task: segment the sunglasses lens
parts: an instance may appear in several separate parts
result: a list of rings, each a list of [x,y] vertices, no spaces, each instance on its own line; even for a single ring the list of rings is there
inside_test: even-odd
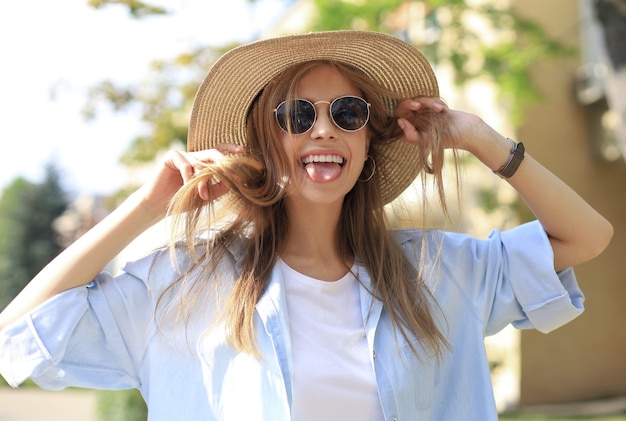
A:
[[[297,100],[290,101],[289,106],[287,102],[283,102],[276,108],[276,116],[278,123],[282,130],[289,131],[294,134],[300,134],[305,132],[313,126],[316,116],[316,112],[313,104],[304,100],[297,99]]]
[[[295,134],[301,134],[306,132],[314,125],[316,118],[316,110],[314,104],[306,100],[301,99],[297,99],[289,102],[285,101],[280,104],[276,109],[275,113],[277,121],[282,130]],[[335,99],[330,105],[330,111],[332,119],[337,126],[346,131],[356,131],[362,129],[367,123],[369,119],[369,104],[362,98],[351,96],[346,96]]]
[[[361,129],[367,124],[369,117],[369,107],[367,102],[361,98],[357,97],[347,96],[334,100],[331,105],[331,116],[336,125],[347,131],[355,131]]]

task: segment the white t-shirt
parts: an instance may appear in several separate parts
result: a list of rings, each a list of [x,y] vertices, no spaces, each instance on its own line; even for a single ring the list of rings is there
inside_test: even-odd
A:
[[[293,369],[293,400],[291,409],[293,421],[380,421],[384,419],[372,365],[369,356],[361,312],[358,282],[351,271],[335,282],[322,281],[302,275],[280,260],[280,264],[283,272],[292,345]]]

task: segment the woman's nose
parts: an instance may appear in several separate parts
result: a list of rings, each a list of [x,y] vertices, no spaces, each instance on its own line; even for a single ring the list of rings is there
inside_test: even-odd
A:
[[[330,117],[329,108],[330,104],[324,103],[316,103],[316,120],[311,130],[311,138],[319,140],[328,139],[335,139],[337,136],[337,128]]]

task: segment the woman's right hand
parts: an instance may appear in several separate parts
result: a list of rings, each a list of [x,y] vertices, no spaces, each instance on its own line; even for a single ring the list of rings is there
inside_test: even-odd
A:
[[[154,218],[161,218],[165,216],[170,201],[183,185],[187,183],[208,164],[217,162],[227,154],[240,154],[244,152],[244,146],[224,143],[216,146],[216,148],[194,152],[185,152],[173,150],[168,152],[161,161],[155,174],[137,193],[141,195],[144,203],[148,206]],[[228,187],[220,182],[209,185],[209,179],[198,184],[198,196],[205,201],[219,197],[228,191]]]

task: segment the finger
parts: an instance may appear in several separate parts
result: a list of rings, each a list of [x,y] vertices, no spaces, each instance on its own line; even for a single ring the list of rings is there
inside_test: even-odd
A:
[[[199,183],[197,188],[199,197],[204,201],[215,200],[219,198],[228,192],[229,188],[226,184],[221,181],[210,185],[207,181],[202,181],[204,182]]]
[[[224,183],[220,181],[220,182],[211,185],[211,191],[213,199],[217,199],[228,192],[229,191],[229,187]]]
[[[402,140],[415,144],[423,144],[427,143],[427,139],[424,133],[417,130],[413,124],[408,120],[404,118],[398,118],[397,123],[402,130],[404,135]]]
[[[194,176],[195,170],[193,163],[189,159],[187,155],[179,151],[172,151],[166,155],[165,161],[165,165],[169,167],[171,170],[178,171],[181,177],[186,184],[189,180]]]
[[[173,151],[166,156],[166,164],[173,170],[179,172],[184,183],[188,182],[209,162],[215,162],[222,158],[224,154],[214,149],[190,153],[178,151]]]
[[[443,102],[436,98],[415,98],[405,100],[398,105],[397,112],[398,117],[409,119],[418,113],[432,111],[438,113],[447,112],[447,106]]]
[[[397,107],[397,113],[399,117],[410,117],[414,112],[418,111],[421,107],[421,102],[410,99],[408,99],[401,102]]]
[[[203,168],[206,163],[214,163],[218,162],[227,155],[236,154],[241,154],[245,152],[245,148],[240,145],[223,143],[215,146],[215,148],[209,149],[186,153],[190,162],[194,164],[199,169]]]
[[[239,145],[231,143],[222,143],[217,145],[216,146],[216,150],[217,149],[224,154],[240,154],[245,152],[245,148],[241,145]]]
[[[434,101],[431,106],[431,107],[434,111],[441,112],[445,112],[447,109],[446,105],[438,101]]]
[[[447,105],[442,101],[438,98],[425,97],[421,98],[415,98],[409,101],[409,106],[414,112],[420,109],[424,110],[429,109],[438,112],[443,112],[447,110]]]
[[[209,190],[208,183],[207,181],[202,181],[204,182],[199,183],[197,189],[198,187],[198,194],[200,198],[204,201],[206,201],[210,200],[210,194]]]
[[[421,136],[419,132],[411,122],[405,118],[398,118],[398,125],[402,131],[404,135],[404,140],[411,143],[420,144],[422,140]]]
[[[174,158],[174,164],[180,171],[184,182],[187,182],[206,168],[207,164],[219,162],[225,155],[234,154],[241,154],[245,152],[245,148],[240,145],[229,143],[223,143],[215,145],[215,148],[191,152],[179,152]],[[204,201],[213,200],[221,196],[228,191],[228,187],[224,184],[220,182],[212,183],[212,179],[209,177],[204,180],[198,182],[197,189],[199,197]]]

